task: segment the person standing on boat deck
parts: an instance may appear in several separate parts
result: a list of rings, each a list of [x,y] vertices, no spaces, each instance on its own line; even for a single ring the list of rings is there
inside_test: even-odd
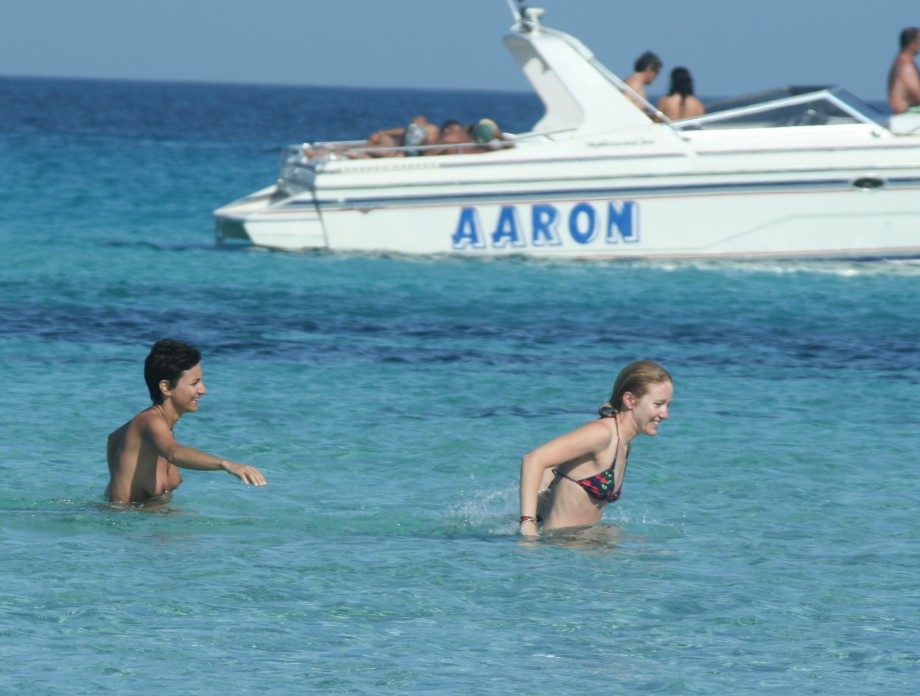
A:
[[[593,525],[600,521],[605,505],[620,498],[629,452],[629,443],[639,434],[655,436],[661,423],[669,417],[669,406],[673,397],[673,382],[667,371],[655,362],[639,361],[626,366],[617,377],[610,400],[599,408],[599,418],[536,448],[522,457],[520,483],[520,533],[525,536],[538,536],[538,523],[542,521],[543,531],[559,528]]]
[[[920,51],[920,28],[910,27],[902,30],[899,38],[900,49],[890,70],[888,81],[888,94],[889,104],[894,114],[906,112],[920,112],[920,73],[914,59]]]
[[[694,96],[693,80],[689,70],[683,67],[675,67],[671,73],[671,80],[669,94],[661,97],[657,104],[658,110],[672,120],[676,120],[700,116],[705,113],[705,108],[700,100]]]
[[[663,66],[661,59],[654,53],[650,51],[646,51],[634,62],[634,73],[627,78],[625,82],[632,90],[638,96],[647,101],[647,97],[645,88],[653,83],[658,76]],[[645,109],[645,105],[641,101],[637,100],[633,94],[627,91],[626,95],[641,108]]]
[[[173,428],[183,414],[198,411],[200,397],[208,392],[204,385],[199,351],[187,343],[164,338],[155,343],[145,361],[144,376],[153,405],[140,413],[108,436],[107,457],[110,479],[104,495],[109,502],[125,505],[133,503],[166,502],[183,480],[177,467],[198,470],[224,470],[241,479],[245,483],[263,487],[266,482],[262,473],[254,467],[233,462],[178,444],[173,434]]]

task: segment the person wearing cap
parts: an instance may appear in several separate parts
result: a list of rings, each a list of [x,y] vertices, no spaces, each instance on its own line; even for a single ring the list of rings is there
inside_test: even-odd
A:
[[[489,152],[504,146],[496,142],[499,141],[509,142],[509,138],[502,133],[495,121],[487,118],[483,118],[470,128],[470,135],[472,142],[478,145],[464,150],[461,152],[470,153],[478,153]]]

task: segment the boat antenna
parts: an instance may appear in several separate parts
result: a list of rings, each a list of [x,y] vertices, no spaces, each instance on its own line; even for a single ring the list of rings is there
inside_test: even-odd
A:
[[[526,8],[524,4],[524,0],[507,0],[508,5],[511,12],[516,21],[524,20]],[[514,6],[516,1],[517,7]]]

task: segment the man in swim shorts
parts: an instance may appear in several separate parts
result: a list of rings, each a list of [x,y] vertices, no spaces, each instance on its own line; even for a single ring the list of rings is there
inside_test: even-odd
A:
[[[908,112],[916,112],[920,106],[920,73],[914,60],[916,55],[920,52],[920,28],[913,27],[903,29],[899,38],[901,50],[897,55],[889,73],[888,84],[888,94],[889,104],[894,114]]]
[[[110,478],[105,494],[106,500],[120,505],[169,501],[172,491],[183,482],[178,468],[213,471],[224,470],[248,484],[263,486],[266,482],[262,473],[254,467],[233,462],[179,444],[172,433],[174,427],[183,414],[198,411],[200,397],[207,393],[203,380],[200,352],[191,345],[171,339],[163,339],[155,343],[145,361],[144,375],[153,405],[140,413],[108,436],[107,455]]]

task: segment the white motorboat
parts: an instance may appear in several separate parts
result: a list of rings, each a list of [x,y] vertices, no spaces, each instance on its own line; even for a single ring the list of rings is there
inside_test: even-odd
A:
[[[532,130],[492,144],[487,152],[389,157],[362,157],[364,142],[312,143],[286,147],[277,183],[215,210],[218,243],[252,244],[273,249],[480,255],[524,254],[556,257],[691,258],[920,258],[920,114],[885,116],[839,88],[785,89],[709,105],[705,116],[673,122],[638,97],[573,37],[541,25],[542,9],[523,9],[504,41],[544,104],[545,113]]]

